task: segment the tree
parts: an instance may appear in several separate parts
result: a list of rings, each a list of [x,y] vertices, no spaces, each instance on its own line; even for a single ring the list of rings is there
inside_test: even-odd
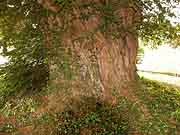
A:
[[[99,86],[102,92],[104,99],[108,101],[112,100],[111,97],[112,90],[116,89],[122,95],[129,96],[128,85],[137,80],[136,67],[136,59],[138,47],[138,37],[141,37],[144,41],[159,44],[165,41],[168,42],[173,41],[178,38],[178,27],[173,26],[168,17],[173,17],[176,15],[171,11],[178,3],[178,1],[144,1],[134,0],[136,1],[124,0],[90,0],[85,2],[79,0],[75,1],[69,0],[64,1],[62,0],[56,0],[56,3],[49,0],[50,1],[39,1],[44,7],[53,12],[58,14],[57,16],[51,15],[49,17],[49,26],[56,26],[60,27],[61,44],[72,47],[74,51],[80,58],[80,60],[87,68],[92,80],[99,82]],[[97,69],[95,74],[92,69],[94,63]],[[95,59],[92,64],[91,56]],[[92,79],[97,78],[99,79]]]
[[[129,93],[128,87],[130,84],[138,79],[136,71],[136,59],[138,47],[138,38],[142,38],[146,42],[159,44],[163,42],[174,42],[178,45],[179,29],[178,24],[173,24],[170,20],[171,17],[176,17],[175,13],[173,13],[173,9],[179,4],[179,0],[168,0],[164,1],[160,0],[91,0],[84,1],[80,0],[43,0],[33,1],[19,0],[18,2],[9,1],[1,2],[1,7],[5,7],[8,8],[7,13],[7,19],[0,19],[5,21],[5,25],[11,21],[13,15],[10,13],[17,13],[21,10],[20,20],[18,19],[13,20],[17,25],[26,26],[22,29],[27,30],[27,25],[31,26],[31,30],[34,29],[43,35],[42,41],[44,48],[48,49],[48,64],[47,62],[50,74],[50,85],[61,85],[61,80],[72,79],[73,73],[72,63],[73,65],[75,56],[79,60],[74,63],[80,63],[79,71],[82,71],[78,75],[82,76],[73,80],[85,80],[83,76],[87,76],[87,74],[93,90],[96,87],[100,92],[102,99],[111,102],[112,98],[112,90],[116,90],[118,94],[129,97]],[[16,35],[19,31],[23,33],[19,26],[12,28]],[[32,22],[34,15],[41,16],[34,22]],[[6,42],[6,46],[10,46],[11,41],[7,43],[4,37],[2,40]],[[16,41],[20,38],[16,36],[12,41]],[[3,35],[8,32],[6,30],[1,33]],[[26,35],[21,41],[26,40]],[[27,8],[28,4],[32,8]],[[6,16],[1,14],[1,18]],[[1,32],[5,28],[1,27]],[[2,9],[0,13],[5,12]],[[8,33],[8,35],[12,35],[12,33]],[[11,46],[15,47],[15,43]],[[41,11],[37,9],[42,9]],[[17,62],[19,57],[15,62]]]

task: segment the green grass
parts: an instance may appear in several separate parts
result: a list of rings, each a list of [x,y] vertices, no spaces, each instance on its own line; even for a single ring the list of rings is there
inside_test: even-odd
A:
[[[79,135],[82,131],[88,135],[130,135],[134,131],[140,132],[144,135],[179,135],[180,131],[180,89],[171,85],[150,80],[142,78],[140,81],[140,87],[138,84],[138,88],[134,89],[134,92],[136,95],[147,108],[152,116],[145,118],[138,104],[129,101],[123,97],[119,97],[118,104],[115,106],[109,106],[108,104],[100,103],[97,99],[85,97],[79,102],[78,102],[74,108],[67,108],[64,112],[54,113],[53,111],[43,112],[35,116],[31,115],[41,106],[42,102],[39,95],[29,96],[18,98],[15,96],[9,97],[8,99],[0,98],[2,103],[4,99],[6,104],[1,104],[0,111],[0,116],[7,117],[5,118],[15,117],[17,123],[13,125],[10,121],[0,125],[0,132],[10,133],[13,135],[20,134],[19,127],[32,126],[33,129],[32,134],[37,135]]]
[[[141,79],[141,83],[142,85],[141,89],[137,90],[136,93],[140,99],[141,99],[151,112],[152,118],[148,119],[145,123],[143,128],[142,128],[146,134],[161,135],[179,135],[180,129],[180,89],[177,87],[165,83],[161,83],[159,82],[146,79]]]

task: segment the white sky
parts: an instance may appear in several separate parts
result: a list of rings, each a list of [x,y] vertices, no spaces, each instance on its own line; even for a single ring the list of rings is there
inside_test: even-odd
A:
[[[157,49],[153,49],[146,47],[145,48],[145,52],[144,57],[142,63],[143,64],[138,65],[138,69],[151,71],[155,71],[168,72],[180,73],[180,48],[178,48],[174,49],[166,45],[167,46],[161,46]]]
[[[0,56],[0,64],[3,64],[8,61],[7,59],[2,56]]]

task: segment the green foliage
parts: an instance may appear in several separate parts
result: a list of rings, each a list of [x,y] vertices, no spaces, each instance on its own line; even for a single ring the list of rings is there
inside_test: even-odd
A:
[[[176,109],[176,111],[171,113],[171,117],[173,117],[176,121],[180,121],[180,107]]]
[[[1,89],[6,92],[12,93],[15,91],[21,91],[28,92],[36,90],[41,90],[46,86],[48,78],[47,52],[47,50],[44,46],[42,30],[41,31],[40,21],[43,16],[43,9],[34,1],[21,1],[21,0],[17,2],[13,1],[6,1],[0,2],[2,8],[6,7],[7,10],[0,10],[0,20],[1,24],[0,29],[2,35],[0,41],[4,51],[0,54],[7,57],[10,60],[5,64],[0,66],[0,71],[1,81],[3,85]]]
[[[36,110],[40,103],[40,102],[37,101],[32,98],[23,98],[21,99],[11,99],[7,100],[5,104],[2,107],[1,105],[0,111],[0,115],[8,119],[9,117],[10,119],[12,118],[16,121],[17,125],[13,125],[15,129],[16,126],[23,126],[27,125],[32,124],[34,119],[32,115]],[[11,121],[7,122],[11,124]],[[11,131],[14,132],[14,131],[15,130]]]
[[[7,133],[11,133],[15,131],[16,130],[14,126],[11,124],[3,124],[5,125],[0,125],[0,132]]]
[[[144,122],[144,124],[141,130],[142,130],[142,132],[146,135],[155,135],[153,134],[163,135],[167,134],[169,131],[170,130],[171,130],[169,126],[168,127],[168,123],[165,122],[160,119],[158,118],[160,117],[155,117],[151,119]],[[173,134],[175,135],[174,132],[170,131],[172,132],[169,134]]]
[[[9,62],[1,67],[1,71],[2,81],[4,81],[4,88],[2,89],[9,90],[9,92],[17,90],[30,90],[28,91],[35,90],[40,90],[46,85],[48,78],[48,67],[45,59],[46,51],[39,42],[40,39],[36,37],[33,41],[27,34],[26,38],[27,37],[26,43],[21,43],[20,42],[18,47],[14,48],[12,51],[8,51],[5,55],[9,57]],[[24,46],[26,44],[25,48]]]
[[[117,13],[118,8],[116,7],[118,3],[114,3],[109,1],[108,2],[103,5],[104,6],[99,7],[99,9],[102,15],[103,15],[101,19],[101,23],[99,24],[99,28],[101,32],[105,34],[105,36],[109,36],[113,35],[111,36],[118,38],[121,34],[123,30],[122,19]]]
[[[172,86],[163,85],[165,84],[163,83],[158,83],[154,81],[149,81],[145,80],[145,82],[143,79],[142,83],[146,86],[146,90],[144,94],[140,93],[145,97],[142,98],[150,98],[152,99],[151,103],[148,99],[147,102],[148,106],[154,111],[157,113],[161,114],[162,113],[166,113],[170,116],[172,112],[175,112],[177,108],[178,110],[180,107],[180,94],[179,89]],[[162,112],[158,112],[158,110],[160,111]],[[162,109],[159,109],[160,108]]]
[[[151,119],[147,119],[144,123],[145,123],[141,128],[142,132],[143,132],[148,135],[155,134],[164,135],[168,134],[167,135],[171,134],[174,135],[178,135],[178,127],[180,122],[179,118],[180,100],[180,93],[179,88],[173,87],[175,86],[167,85],[167,84],[154,81],[141,78],[142,88],[136,91],[137,95],[141,98],[149,109],[151,111],[152,117]]]
[[[72,2],[73,4],[73,0],[55,0],[55,2],[59,4],[61,7],[61,8],[65,9],[69,9],[69,7],[71,7]]]
[[[112,134],[115,135],[127,135],[128,133],[128,121],[124,119],[123,118],[122,113],[114,107],[114,108],[102,106],[100,105],[99,107],[97,104],[96,109],[97,110],[89,110],[88,113],[83,114],[82,109],[81,112],[78,112],[74,113],[70,111],[63,114],[60,118],[61,120],[62,118],[62,122],[60,122],[57,128],[59,134],[66,134],[70,135],[75,134],[79,135],[82,131],[83,132],[87,134],[106,135]],[[82,116],[75,116],[79,114],[78,113],[82,114],[80,115]]]
[[[163,1],[159,0],[155,0],[149,1],[150,0],[146,1],[142,1],[143,13],[143,21],[140,28],[140,36],[145,43],[153,46],[161,45],[163,43],[170,43],[171,45],[178,46],[180,43],[176,41],[178,41],[180,35],[179,34],[180,31],[179,26],[177,22],[172,20],[178,20],[178,14],[173,10],[177,8],[178,8],[179,2],[178,0],[167,0]]]
[[[57,31],[54,35],[53,33],[53,41],[52,46],[54,46],[55,47],[50,49],[48,58],[49,58],[52,60],[48,62],[52,65],[53,65],[54,68],[51,71],[50,80],[53,80],[57,78],[58,77],[65,80],[72,80],[73,78],[74,73],[73,68],[75,68],[75,66],[72,66],[73,61],[74,63],[73,56],[71,48],[65,47],[65,45],[61,44],[60,39],[56,37]]]
[[[38,103],[32,99],[30,98],[23,98],[25,99],[18,100],[14,99],[13,101],[13,99],[9,101],[6,102],[3,106],[0,111],[1,114],[7,117],[10,116],[24,116],[26,115],[27,117],[27,113],[33,113],[38,105]]]

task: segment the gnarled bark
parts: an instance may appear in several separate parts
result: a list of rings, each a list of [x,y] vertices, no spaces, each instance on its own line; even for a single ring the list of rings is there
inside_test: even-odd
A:
[[[127,93],[127,88],[127,84],[136,80],[136,57],[138,45],[138,37],[135,33],[129,32],[129,29],[132,29],[137,18],[137,12],[133,8],[127,7],[122,8],[121,6],[117,12],[122,19],[122,24],[124,31],[120,34],[119,38],[113,39],[107,35],[105,36],[100,30],[96,30],[96,31],[93,35],[93,43],[89,42],[89,39],[77,40],[80,37],[86,33],[91,32],[99,26],[101,14],[91,17],[86,20],[79,19],[81,12],[79,8],[73,6],[72,11],[75,19],[71,23],[70,29],[63,33],[61,33],[61,42],[66,45],[74,49],[75,53],[80,57],[82,63],[87,66],[87,71],[89,72],[92,82],[94,78],[99,78],[95,80],[99,80],[99,86],[101,90],[102,94],[104,100],[112,100],[112,90],[115,89],[118,91],[118,94],[123,93]],[[69,16],[58,16],[54,17],[49,15],[49,23],[50,29],[55,24],[60,27],[63,25],[64,18]],[[44,5],[44,7],[54,12],[58,12],[60,9],[49,0],[44,3],[43,4],[42,0],[39,2]],[[89,50],[91,50],[90,53],[95,50],[94,56],[96,61],[95,64],[98,72],[94,73],[91,69],[92,65],[91,60],[89,57]],[[101,2],[97,0],[96,3]],[[85,10],[91,10],[90,8]]]

